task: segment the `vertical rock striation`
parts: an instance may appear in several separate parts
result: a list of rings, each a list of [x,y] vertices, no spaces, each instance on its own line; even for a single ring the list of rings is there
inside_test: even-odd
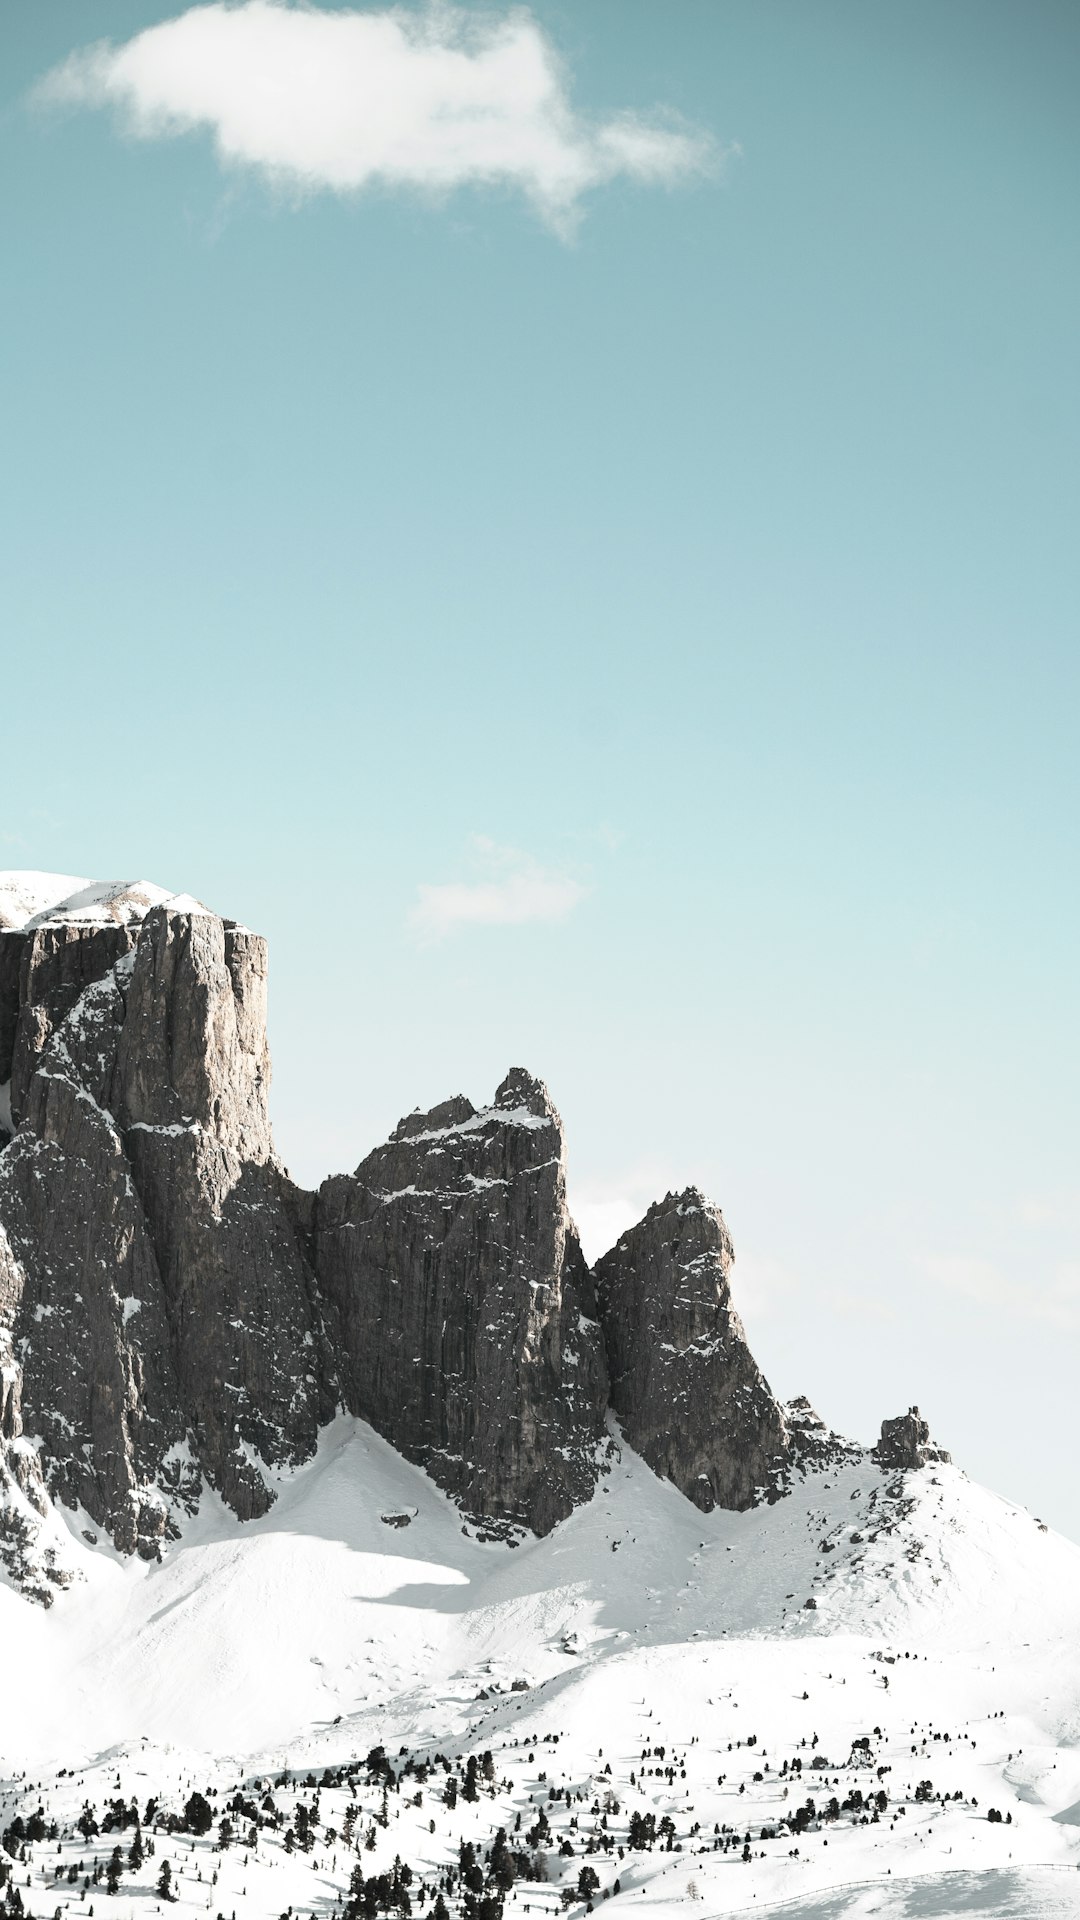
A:
[[[693,1187],[656,1204],[595,1266],[597,1306],[606,1344],[612,1402],[626,1439],[657,1473],[669,1479],[704,1510],[746,1507],[773,1490],[788,1446],[783,1414],[748,1348],[743,1327],[731,1303],[729,1275],[735,1252],[721,1214]]]
[[[119,1548],[153,1554],[206,1477],[243,1518],[265,1510],[271,1497],[263,1467],[308,1458],[335,1403],[334,1372],[322,1328],[313,1275],[294,1224],[293,1193],[273,1151],[267,1108],[269,1069],[265,1032],[266,947],[255,936],[191,904],[150,906],[142,920],[0,930],[0,978],[11,981],[13,945],[18,949],[19,997],[11,1042],[13,1138],[0,1156],[0,1323],[5,1349],[2,1441],[10,1509],[28,1449],[36,1454],[43,1486],[108,1530]]]
[[[147,915],[127,981],[111,1101],[160,1272],[181,1398],[206,1474],[243,1519],[266,1509],[270,1498],[257,1461],[280,1465],[309,1457],[336,1401],[334,1370],[322,1326],[313,1275],[292,1222],[289,1184],[274,1152],[268,1109],[270,1065],[266,1033],[266,949],[264,940],[211,914],[176,913],[160,907]]]
[[[336,1312],[347,1402],[482,1523],[518,1523],[544,1534],[592,1491],[604,1432],[606,1371],[588,1271],[567,1211],[562,1124],[544,1085],[519,1069],[510,1071],[491,1106],[478,1111],[463,1097],[403,1120],[389,1140],[351,1175],[329,1179],[319,1191],[316,1214],[316,1260],[319,1282]]]

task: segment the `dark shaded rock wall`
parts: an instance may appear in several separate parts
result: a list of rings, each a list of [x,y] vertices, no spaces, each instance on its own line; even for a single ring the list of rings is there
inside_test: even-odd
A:
[[[311,1272],[289,1208],[288,1182],[273,1153],[266,1103],[269,1075],[265,1035],[265,948],[260,940],[211,916],[158,909],[137,929],[85,929],[86,961],[81,975],[73,940],[24,941],[18,1035],[35,1035],[20,1093],[19,1130],[0,1158],[0,1213],[6,1256],[0,1267],[0,1319],[12,1358],[7,1392],[9,1440],[33,1436],[48,1489],[107,1529],[121,1549],[151,1552],[198,1490],[200,1470],[243,1518],[264,1510],[271,1499],[260,1463],[297,1462],[314,1452],[319,1425],[334,1411],[334,1379]],[[122,949],[107,972],[99,964],[110,941]]]
[[[124,993],[125,1015],[119,1038],[113,1104],[161,1275],[181,1396],[207,1475],[242,1518],[265,1509],[269,1497],[251,1451],[273,1465],[308,1458],[336,1403],[335,1370],[324,1332],[313,1278],[287,1204],[288,1181],[274,1154],[268,1111],[270,1065],[266,1034],[266,948],[260,937],[215,918],[156,910],[147,917]]]
[[[101,980],[135,943],[137,929],[113,925],[94,927],[64,925],[0,932],[0,1083],[11,1080],[11,1106],[16,1125],[24,1112],[30,1081],[52,1033],[74,1007],[87,987]]]
[[[479,1520],[519,1522],[543,1534],[592,1492],[605,1431],[606,1371],[589,1276],[566,1207],[563,1137],[559,1117],[543,1085],[517,1069],[500,1086],[491,1107],[478,1111],[462,1097],[402,1121],[390,1139],[349,1176],[330,1179],[318,1193],[315,1261],[321,1285],[337,1313],[347,1405],[370,1422]]]
[[[783,1414],[748,1348],[742,1325],[732,1305],[728,1275],[735,1255],[722,1215],[694,1188],[658,1203],[598,1262],[595,1271],[597,1306],[606,1344],[612,1403],[626,1438],[657,1473],[667,1478],[704,1509],[747,1507],[773,1490],[788,1447]]]

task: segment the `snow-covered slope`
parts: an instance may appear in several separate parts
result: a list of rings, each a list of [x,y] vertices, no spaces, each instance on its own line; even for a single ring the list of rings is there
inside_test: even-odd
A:
[[[178,912],[201,913],[207,910],[189,895],[173,893],[151,881],[92,881],[72,876],[21,870],[0,871],[0,929],[10,930],[68,924],[90,927],[109,924],[129,925],[141,922],[153,907],[165,905]]]
[[[30,870],[0,870],[0,929],[19,929],[35,916],[48,912],[67,896],[90,885],[88,881],[75,876],[46,873]]]
[[[363,1424],[339,1418],[310,1465],[283,1479],[271,1513],[244,1527],[206,1494],[198,1518],[158,1565],[124,1560],[71,1525],[80,1577],[47,1613],[0,1589],[0,1637],[19,1657],[5,1664],[0,1772],[33,1768],[34,1801],[46,1762],[81,1771],[47,1786],[53,1813],[109,1790],[177,1796],[187,1784],[343,1766],[378,1744],[416,1756],[490,1750],[514,1785],[487,1807],[416,1812],[406,1799],[373,1853],[444,1865],[479,1819],[483,1837],[548,1800],[519,1743],[559,1734],[556,1780],[616,1795],[621,1812],[607,1816],[626,1853],[595,1856],[602,1883],[654,1904],[684,1899],[689,1879],[715,1913],[855,1881],[916,1875],[927,1899],[933,1873],[1080,1860],[1080,1826],[1055,1818],[1080,1800],[1080,1550],[945,1465],[898,1476],[862,1460],[808,1474],[783,1501],[742,1514],[701,1514],[627,1449],[591,1501],[546,1538],[517,1546],[477,1541],[448,1500]],[[888,1792],[889,1811],[864,1825],[857,1810],[794,1836],[776,1824],[811,1796],[818,1811],[853,1788]],[[282,1856],[248,1910],[274,1913],[313,1902],[312,1865]],[[681,1852],[625,1851],[626,1821],[633,1807],[672,1816]],[[580,1865],[581,1823],[569,1857],[551,1850],[551,1884],[519,1885],[513,1901],[555,1911],[559,1876],[573,1887]],[[240,1909],[245,1881],[235,1853],[213,1859],[229,1886],[211,1904]],[[356,1854],[321,1862],[320,1901],[345,1888]],[[740,1849],[714,1847],[714,1828],[738,1832]],[[1013,1817],[989,1823],[989,1805]]]

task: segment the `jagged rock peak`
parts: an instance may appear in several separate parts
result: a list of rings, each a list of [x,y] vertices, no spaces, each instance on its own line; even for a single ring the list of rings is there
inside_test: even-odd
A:
[[[696,1184],[668,1194],[662,1199],[652,1203],[640,1222],[624,1233],[616,1247],[641,1234],[646,1225],[675,1218],[689,1221],[692,1217],[700,1216],[699,1226],[701,1237],[713,1244],[726,1274],[734,1262],[734,1248],[721,1211]]]
[[[561,1131],[561,1119],[544,1082],[520,1066],[509,1069],[506,1076],[496,1091],[494,1105],[498,1109],[526,1124],[529,1117],[554,1125]]]
[[[657,1202],[596,1266],[594,1276],[611,1382],[611,1401],[627,1439],[658,1473],[668,1478],[701,1507],[743,1508],[772,1493],[789,1446],[783,1414],[749,1349],[742,1324],[732,1304],[729,1277],[735,1251],[721,1213],[695,1186]]]
[[[936,1462],[948,1463],[952,1456],[931,1441],[929,1424],[920,1414],[919,1407],[913,1406],[903,1415],[883,1420],[880,1438],[873,1450],[873,1457],[879,1465],[891,1469],[917,1469]]]
[[[319,1284],[336,1312],[347,1404],[431,1475],[473,1517],[489,1528],[510,1523],[546,1532],[592,1492],[604,1439],[606,1376],[600,1332],[592,1318],[592,1283],[567,1211],[561,1125],[543,1084],[517,1068],[505,1078],[492,1105],[477,1110],[462,1096],[410,1117],[351,1174],[324,1182],[316,1206],[315,1255]]]
[[[848,1439],[829,1427],[805,1396],[799,1396],[783,1405],[782,1410],[790,1445],[790,1464],[803,1471],[838,1465],[844,1461],[861,1458],[865,1451],[858,1443]]]
[[[401,1119],[391,1135],[391,1142],[406,1140],[419,1141],[465,1131],[476,1132],[492,1125],[519,1125],[531,1129],[552,1125],[562,1137],[561,1120],[545,1084],[521,1068],[511,1068],[498,1088],[490,1106],[478,1110],[465,1095],[454,1096],[426,1112],[418,1109]]]

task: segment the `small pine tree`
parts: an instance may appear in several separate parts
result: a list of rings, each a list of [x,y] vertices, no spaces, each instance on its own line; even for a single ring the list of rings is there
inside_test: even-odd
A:
[[[197,1791],[193,1791],[185,1805],[184,1816],[184,1826],[188,1832],[198,1835],[206,1834],[213,1825],[213,1812],[206,1798]]]
[[[128,1855],[128,1864],[131,1871],[136,1872],[142,1867],[145,1858],[141,1827],[137,1822],[133,1840]]]
[[[161,1898],[165,1901],[172,1902],[175,1897],[172,1882],[172,1870],[169,1860],[165,1859],[162,1863],[157,1882],[157,1890]]]

